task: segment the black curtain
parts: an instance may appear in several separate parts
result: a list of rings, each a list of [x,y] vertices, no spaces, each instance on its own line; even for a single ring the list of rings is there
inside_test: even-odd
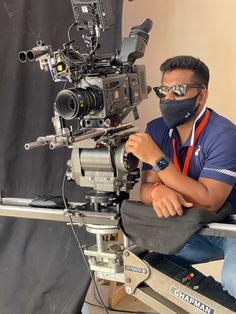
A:
[[[52,151],[45,147],[28,151],[24,151],[24,143],[33,141],[39,136],[53,134],[54,130],[51,121],[53,114],[53,102],[58,92],[63,88],[63,84],[51,82],[50,73],[40,71],[37,62],[22,64],[17,60],[18,51],[31,49],[38,40],[42,40],[47,44],[51,44],[54,50],[60,48],[67,40],[67,29],[74,20],[70,0],[10,0],[4,1],[0,0],[0,29],[1,35],[0,56],[1,90],[0,99],[1,103],[0,126],[0,187],[8,197],[33,198],[40,194],[60,195],[62,182],[70,152],[67,148]],[[77,244],[69,227],[60,222],[40,221],[16,218],[4,218],[0,216],[0,314],[32,314],[41,313],[45,314],[54,313],[61,314],[80,313],[90,279]],[[101,52],[114,52],[121,44],[121,30],[122,0],[109,1],[116,24],[107,32],[102,33],[101,44]],[[85,189],[79,187],[74,183],[67,183],[66,188],[66,196],[73,201],[84,201]],[[74,28],[71,33],[71,37],[83,48],[81,37],[83,35]],[[93,241],[81,227],[77,232],[83,243]]]

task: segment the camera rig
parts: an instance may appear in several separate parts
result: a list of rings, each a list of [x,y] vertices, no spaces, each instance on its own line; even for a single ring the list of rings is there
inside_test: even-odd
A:
[[[25,144],[26,150],[45,145],[49,145],[50,149],[66,146],[72,149],[71,159],[68,163],[67,179],[75,180],[77,184],[83,187],[90,187],[94,188],[88,195],[91,210],[102,210],[103,208],[117,211],[122,198],[127,198],[127,194],[133,187],[139,177],[138,160],[133,155],[124,153],[124,144],[129,135],[138,130],[129,123],[121,124],[128,114],[132,111],[136,120],[138,116],[137,106],[146,98],[150,89],[146,83],[145,67],[141,65],[134,65],[135,60],[143,56],[149,37],[148,33],[152,26],[152,21],[148,18],[143,24],[133,27],[128,37],[124,38],[121,49],[113,54],[98,54],[100,30],[105,31],[113,24],[109,19],[108,1],[86,1],[72,0],[72,6],[76,22],[71,25],[81,30],[89,31],[90,36],[82,36],[91,51],[83,55],[73,44],[73,39],[64,44],[62,49],[53,51],[51,46],[37,41],[37,46],[28,51],[21,51],[18,56],[21,62],[32,61],[38,61],[41,70],[49,71],[53,80],[57,82],[65,81],[65,85],[72,84],[71,88],[65,88],[59,92],[55,99],[53,123],[56,134],[39,137],[36,141]]]
[[[54,116],[52,120],[56,134],[38,137],[36,141],[25,144],[27,150],[46,145],[51,149],[66,147],[72,150],[66,175],[66,180],[74,180],[79,186],[93,188],[86,196],[88,203],[82,204],[68,204],[68,214],[73,220],[73,224],[85,225],[88,232],[96,235],[96,245],[83,250],[88,257],[90,268],[97,273],[101,271],[100,277],[108,276],[123,278],[121,272],[123,268],[122,251],[129,246],[128,240],[124,237],[124,243],[120,245],[115,241],[107,241],[103,238],[110,238],[119,233],[118,222],[120,206],[123,200],[129,197],[129,193],[139,178],[138,160],[134,155],[125,153],[124,146],[126,141],[130,134],[138,131],[131,123],[122,123],[129,113],[133,112],[135,120],[139,118],[137,107],[147,97],[150,90],[146,83],[145,65],[134,65],[136,59],[143,57],[149,38],[148,34],[152,27],[152,21],[147,19],[140,25],[132,27],[129,36],[123,39],[121,49],[109,54],[99,54],[99,42],[100,32],[108,29],[113,26],[112,15],[109,11],[110,2],[106,0],[95,0],[89,1],[71,0],[75,21],[68,29],[68,42],[64,44],[62,49],[54,51],[51,46],[39,41],[34,49],[19,52],[18,57],[21,63],[37,61],[41,70],[50,72],[51,78],[56,82],[65,82],[64,89],[57,94],[54,104]],[[88,34],[81,36],[89,49],[89,53],[81,53],[69,36],[69,31],[72,26]],[[52,220],[61,220],[61,216],[57,213],[40,208],[41,202],[38,206],[40,210],[34,209],[32,214],[28,211],[28,216],[41,217],[47,217]],[[20,215],[26,208],[24,202],[17,214]],[[38,202],[29,202],[34,207]]]

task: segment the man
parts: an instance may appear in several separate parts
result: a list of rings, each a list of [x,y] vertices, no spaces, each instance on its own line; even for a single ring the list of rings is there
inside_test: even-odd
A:
[[[132,153],[144,162],[143,167],[141,185],[141,200],[145,203],[152,203],[158,217],[169,217],[183,214],[184,208],[198,207],[217,212],[227,200],[232,204],[232,212],[236,213],[236,125],[205,106],[208,95],[209,69],[202,61],[190,56],[178,56],[167,60],[161,65],[162,77],[161,86],[154,89],[160,100],[160,108],[163,118],[158,118],[148,123],[146,133],[138,133],[130,136],[126,144],[126,151]],[[224,264],[222,270],[222,286],[236,299],[236,283],[234,274],[236,273],[236,238],[203,236],[195,234],[190,238],[181,251],[176,254],[176,260],[184,264],[194,264],[224,258]]]

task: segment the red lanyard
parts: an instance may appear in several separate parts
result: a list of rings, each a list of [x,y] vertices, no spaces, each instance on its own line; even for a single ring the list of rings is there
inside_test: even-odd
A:
[[[208,109],[204,117],[198,126],[195,131],[193,145],[189,146],[184,163],[184,166],[182,172],[183,174],[187,175],[189,167],[191,156],[196,142],[203,129],[207,123],[210,116],[210,112]],[[173,137],[172,139],[172,146],[174,154],[174,164],[177,169],[181,171],[177,155],[176,148],[176,141]]]

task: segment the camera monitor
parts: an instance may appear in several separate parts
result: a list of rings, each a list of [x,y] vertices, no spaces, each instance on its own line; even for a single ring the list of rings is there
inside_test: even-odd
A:
[[[75,21],[77,25],[78,30],[84,29],[85,30],[92,30],[96,26],[103,31],[108,30],[114,23],[112,16],[111,4],[111,0],[71,0]]]

